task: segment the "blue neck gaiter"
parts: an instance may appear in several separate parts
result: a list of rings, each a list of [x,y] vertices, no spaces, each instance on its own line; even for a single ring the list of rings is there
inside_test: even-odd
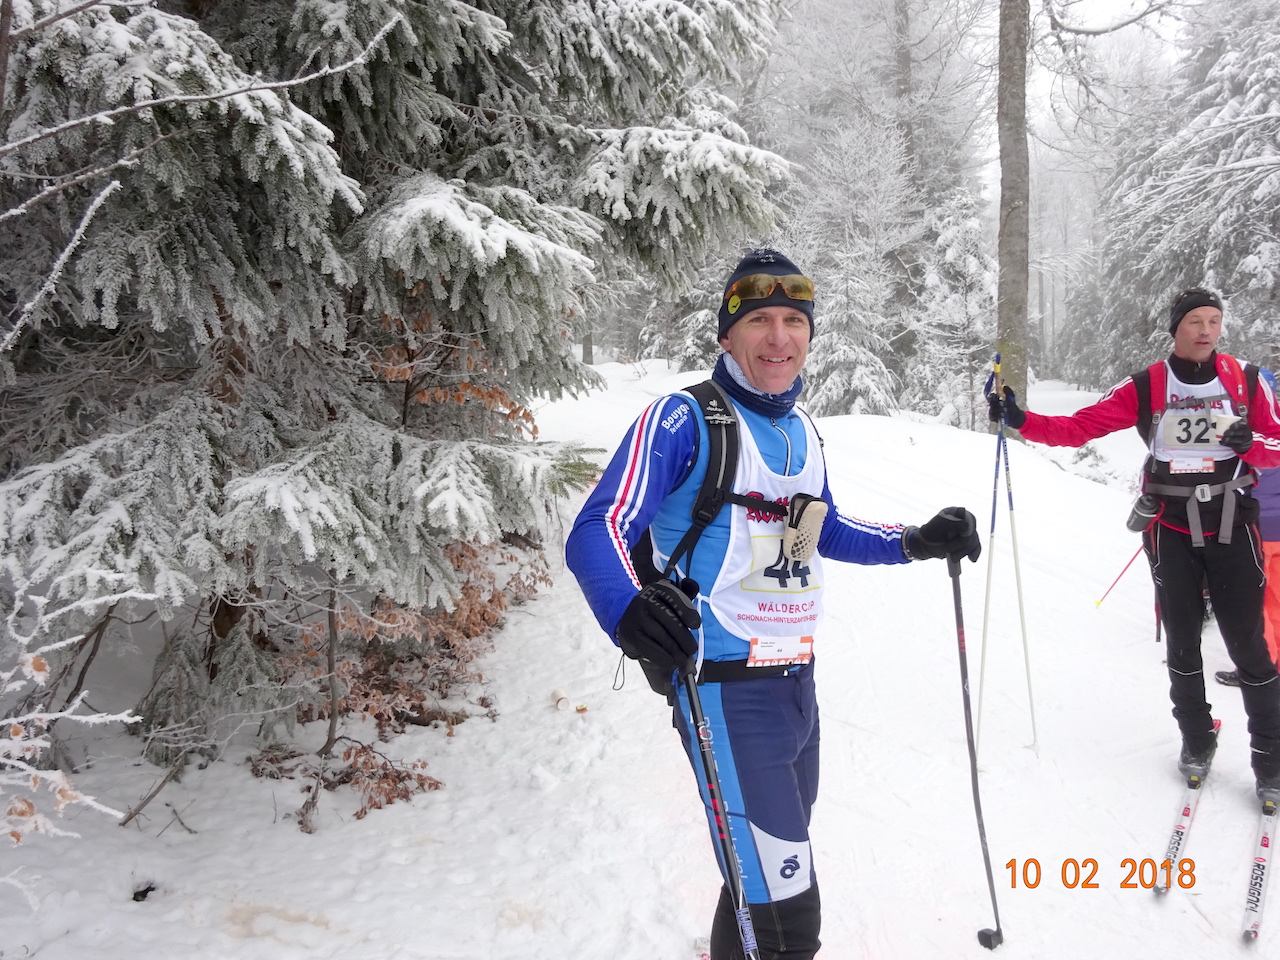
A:
[[[797,376],[791,387],[783,394],[765,394],[751,385],[737,362],[725,352],[719,358],[713,371],[711,379],[737,401],[752,411],[771,418],[779,418],[790,413],[803,387],[802,377]]]

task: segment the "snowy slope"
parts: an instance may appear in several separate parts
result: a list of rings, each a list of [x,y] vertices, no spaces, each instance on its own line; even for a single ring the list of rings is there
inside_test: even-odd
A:
[[[81,840],[35,836],[3,852],[0,875],[35,892],[34,909],[13,889],[0,902],[0,957],[51,960],[567,960],[687,959],[693,937],[706,932],[719,883],[694,784],[664,705],[632,667],[623,690],[611,690],[619,657],[595,624],[571,578],[561,570],[556,587],[513,613],[484,672],[499,718],[407,734],[389,747],[397,757],[424,759],[445,788],[355,820],[350,798],[325,796],[314,835],[304,835],[290,819],[303,800],[295,781],[257,781],[241,763],[248,746],[166,788],[140,819],[124,829],[94,811],[74,809],[64,822]],[[1040,451],[1015,444],[1010,452],[1036,732],[1035,747],[1002,473],[985,658],[982,646],[988,554],[961,575],[974,711],[981,691],[981,789],[1005,942],[997,953],[1006,958],[1166,957],[1209,948],[1215,958],[1246,954],[1237,937],[1255,819],[1244,717],[1236,690],[1210,690],[1223,726],[1221,746],[1186,853],[1196,860],[1196,885],[1159,900],[1145,889],[1121,889],[1123,859],[1162,856],[1178,793],[1176,728],[1169,714],[1161,646],[1155,642],[1149,577],[1139,559],[1100,607],[1096,603],[1139,545],[1123,525],[1131,497],[1121,480],[1105,486],[1067,471]],[[823,730],[823,780],[813,833],[824,904],[825,959],[986,957],[974,935],[993,921],[972,807],[951,586],[944,563],[925,562],[903,567],[856,568],[829,563],[831,605],[817,648]],[[985,530],[991,518],[995,438],[901,418],[847,417],[821,420],[835,496],[846,513],[918,524],[946,505],[967,505]],[[542,436],[611,448],[646,401],[697,376],[604,364],[608,391],[541,410]],[[140,800],[136,741],[104,742],[106,756],[80,778],[85,790],[122,811]],[[1059,870],[1067,858],[1097,860],[1096,889],[1065,889]],[[1036,889],[1011,888],[1006,861],[1038,858],[1044,877]],[[1131,474],[1141,450],[1135,438],[1118,438],[1099,455],[1118,458],[1112,476]],[[1046,384],[1031,392],[1032,407],[1051,413],[1073,409],[1070,391]],[[1205,642],[1209,670],[1229,665],[1212,628]],[[1280,938],[1280,906],[1273,906],[1273,927],[1254,948],[1268,955]],[[552,693],[560,688],[586,712],[555,710]],[[147,883],[157,888],[139,903],[131,895]]]

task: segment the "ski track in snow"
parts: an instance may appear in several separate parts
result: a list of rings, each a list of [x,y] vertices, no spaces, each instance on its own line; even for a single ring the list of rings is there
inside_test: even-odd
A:
[[[303,835],[292,819],[304,799],[295,780],[255,780],[243,764],[249,745],[167,787],[136,822],[124,828],[93,810],[72,809],[60,824],[82,839],[35,836],[5,850],[0,879],[16,877],[39,900],[36,911],[8,890],[0,914],[0,957],[54,960],[564,960],[686,959],[694,937],[707,932],[719,882],[694,780],[665,707],[632,664],[622,690],[613,690],[618,653],[595,623],[571,578],[556,561],[557,585],[512,613],[483,669],[498,719],[473,718],[453,730],[414,730],[385,746],[394,757],[425,760],[444,788],[354,820],[355,800],[342,792],[321,798],[315,835]],[[1223,737],[1185,853],[1196,861],[1196,886],[1158,898],[1147,889],[1121,890],[1123,859],[1161,858],[1178,800],[1177,731],[1169,712],[1162,646],[1155,643],[1149,574],[1139,557],[1100,607],[1096,603],[1139,545],[1123,524],[1133,493],[1068,473],[1061,453],[1011,444],[1010,458],[1036,727],[1034,750],[1002,465],[995,540],[961,575],[973,711],[982,697],[980,760],[982,800],[1007,958],[1157,957],[1211,948],[1214,956],[1267,955],[1280,938],[1280,905],[1253,949],[1238,940],[1255,819],[1245,722],[1238,692],[1209,683]],[[951,585],[944,563],[894,567],[828,566],[828,611],[817,644],[824,778],[812,828],[824,906],[824,959],[986,957],[975,933],[994,924],[972,806]],[[985,535],[990,522],[995,438],[902,418],[842,417],[821,419],[834,494],[844,511],[867,519],[919,523],[951,503],[970,507]],[[538,417],[543,439],[578,440],[611,450],[645,403],[700,376],[604,364],[609,391],[545,406]],[[161,773],[140,774],[136,739],[92,731],[105,755],[78,779],[83,789],[122,811],[135,805]],[[1142,447],[1136,436],[1114,436],[1096,446],[1118,476],[1136,473]],[[1093,398],[1051,383],[1031,388],[1031,408],[1066,413]],[[1067,858],[1097,860],[1097,889],[1064,888],[1059,870]],[[1035,857],[1042,867],[1039,887],[1011,889],[1007,862]],[[1229,665],[1212,626],[1204,639],[1207,671]],[[993,589],[983,661],[983,604],[989,556]],[[554,709],[557,688],[568,694],[570,710]],[[318,747],[325,732],[314,725],[303,734]],[[157,888],[142,902],[131,895],[147,883]],[[580,497],[560,511],[567,529]]]

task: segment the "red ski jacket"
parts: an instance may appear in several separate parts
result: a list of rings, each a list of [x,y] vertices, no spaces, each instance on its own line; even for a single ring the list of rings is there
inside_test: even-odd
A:
[[[1097,402],[1069,416],[1049,416],[1027,411],[1025,424],[1018,430],[1025,439],[1049,445],[1079,447],[1092,440],[1126,428],[1139,426],[1139,394],[1133,375],[1113,387]],[[1274,396],[1264,378],[1249,375],[1252,388],[1247,399],[1248,422],[1253,432],[1253,444],[1245,454],[1219,462],[1212,477],[1171,478],[1159,473],[1159,465],[1148,455],[1144,465],[1146,481],[1194,485],[1198,479],[1210,479],[1215,483],[1240,475],[1247,468],[1263,469],[1280,466],[1280,420]],[[1228,355],[1214,354],[1217,374],[1230,396],[1243,396],[1244,391],[1233,372],[1241,366],[1228,363]],[[1184,532],[1188,530],[1185,501],[1168,500],[1160,523]],[[1205,530],[1214,530],[1222,499],[1215,496],[1215,504],[1206,505]],[[1241,511],[1239,522],[1252,522],[1256,517],[1256,507]],[[1150,399],[1152,411],[1159,412],[1165,404],[1162,397]],[[1162,367],[1168,361],[1162,361],[1152,367]],[[1154,379],[1164,384],[1162,375]],[[1241,493],[1248,499],[1247,489]]]

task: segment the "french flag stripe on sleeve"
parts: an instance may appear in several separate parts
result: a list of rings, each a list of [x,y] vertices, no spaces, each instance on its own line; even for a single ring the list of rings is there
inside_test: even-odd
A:
[[[640,583],[630,558],[625,536],[625,532],[643,499],[648,477],[646,450],[650,447],[651,433],[660,419],[656,414],[660,402],[651,405],[644,411],[636,425],[622,479],[617,493],[608,512],[608,527],[610,538],[620,560],[635,586],[639,587]]]
[[[839,513],[838,520],[845,525],[861,532],[881,537],[886,541],[900,536],[904,528],[901,524],[891,524],[866,521]]]

